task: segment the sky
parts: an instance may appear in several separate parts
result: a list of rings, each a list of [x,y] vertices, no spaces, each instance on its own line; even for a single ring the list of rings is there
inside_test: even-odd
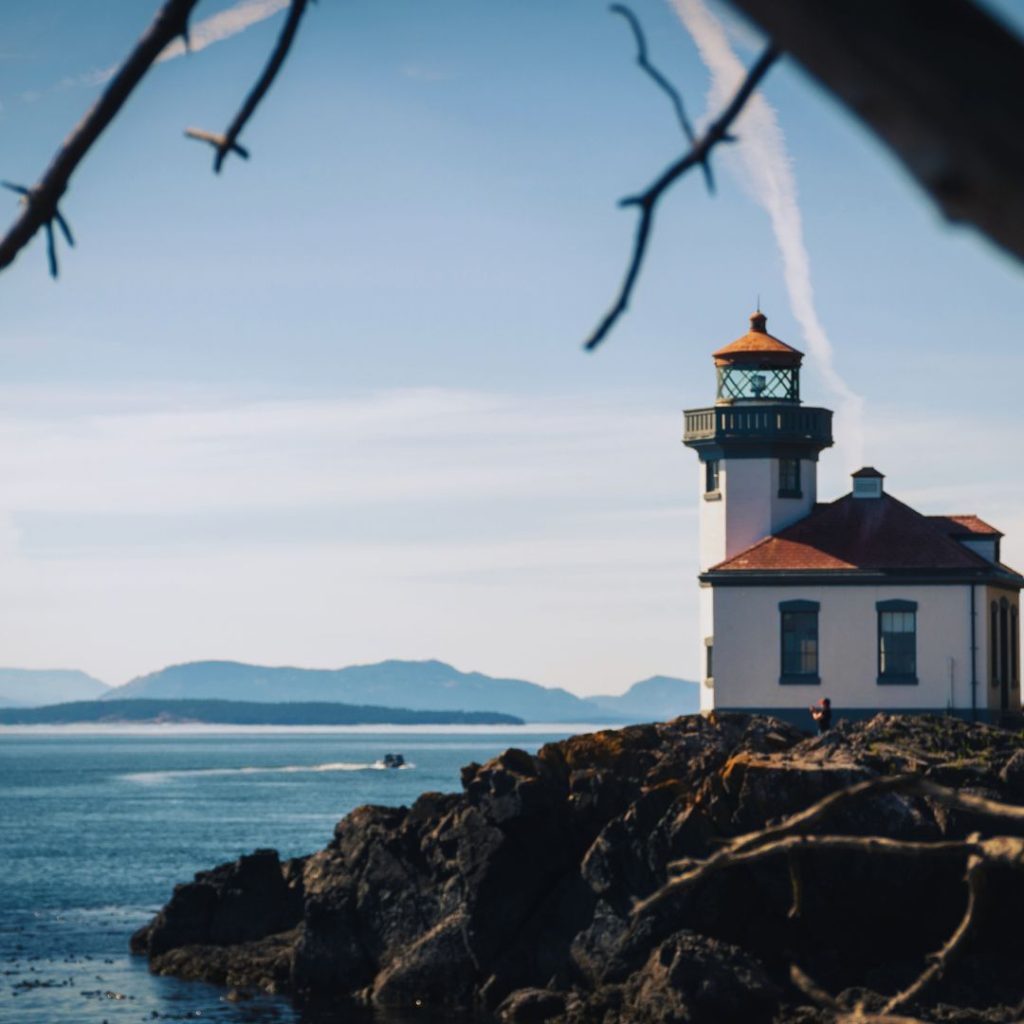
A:
[[[789,61],[776,66],[737,128],[741,142],[716,159],[718,190],[712,198],[694,174],[665,199],[630,311],[601,349],[586,355],[579,346],[613,299],[628,255],[634,220],[616,202],[646,186],[684,147],[668,102],[637,69],[627,24],[596,0],[483,3],[478,0],[324,0],[311,7],[281,77],[241,139],[253,155],[212,174],[210,148],[183,138],[186,126],[222,131],[259,70],[284,18],[282,0],[203,0],[194,19],[195,53],[168,52],[77,171],[62,206],[78,241],[51,282],[40,237],[0,277],[0,664],[83,669],[114,685],[167,664],[211,657],[327,668],[391,658],[440,658],[461,668],[563,686],[579,694],[614,693],[651,674],[696,677],[697,457],[681,445],[682,410],[714,401],[713,350],[743,333],[759,296],[771,332],[806,352],[803,399],[837,410],[837,443],[819,462],[819,496],[827,500],[849,491],[848,473],[867,462],[884,471],[888,491],[925,513],[976,513],[1005,531],[1004,560],[1024,569],[1024,482],[1020,266],[968,229],[949,227],[884,148]],[[32,183],[156,10],[156,1],[6,0],[0,62],[0,178]],[[706,120],[759,49],[757,31],[704,0],[636,0],[654,62],[677,83],[695,121]]]

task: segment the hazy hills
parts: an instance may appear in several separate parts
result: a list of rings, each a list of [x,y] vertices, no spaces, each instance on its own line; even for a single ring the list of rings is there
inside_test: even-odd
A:
[[[629,719],[634,722],[665,720],[684,714],[698,713],[699,709],[699,689],[697,683],[667,676],[656,676],[633,684],[625,694],[614,696],[599,696],[586,698],[585,702],[611,714]]]
[[[333,670],[269,667],[222,661],[194,662],[165,668],[108,691],[103,699],[209,699],[260,702],[338,702],[433,711],[487,711],[513,715],[528,721],[571,722],[604,722],[647,721],[696,711],[699,703],[697,684],[659,676],[636,684],[624,695],[613,697],[580,698],[561,688],[550,688],[519,679],[495,678],[477,672],[464,673],[440,661],[390,661]]]
[[[76,670],[41,670],[10,668],[0,668],[0,707],[29,707],[66,702],[99,699],[111,689],[105,684],[83,672]]]
[[[581,698],[561,688],[547,687],[521,679],[492,677],[481,673],[460,671],[440,661],[390,661],[331,670],[260,666],[228,661],[200,661],[171,666],[137,678],[124,685],[112,688],[81,671],[67,670],[0,669],[0,707],[25,708],[85,701],[155,700],[160,701],[230,701],[267,704],[326,703],[391,708],[427,712],[482,712],[509,715],[528,721],[599,723],[617,724],[666,719],[699,710],[698,684],[660,675],[637,683],[622,695]]]

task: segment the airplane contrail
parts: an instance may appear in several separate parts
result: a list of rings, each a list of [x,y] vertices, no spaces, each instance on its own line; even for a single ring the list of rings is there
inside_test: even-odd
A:
[[[190,28],[190,50],[194,53],[233,36],[281,11],[289,5],[289,0],[240,0],[231,7],[198,22]],[[61,86],[76,85],[95,86],[105,84],[115,75],[121,65],[117,64],[85,74],[75,79],[66,79]],[[168,44],[157,58],[155,63],[162,63],[186,55],[187,51],[183,40],[179,38]]]
[[[741,142],[727,152],[725,164],[742,186],[768,214],[782,261],[790,306],[827,387],[837,399],[837,450],[850,469],[863,465],[864,434],[862,397],[849,386],[835,366],[833,345],[818,314],[814,300],[809,257],[804,238],[795,177],[777,113],[761,92],[754,92],[736,123]],[[727,104],[744,78],[747,70],[732,48],[724,27],[701,0],[671,0],[672,6],[694,40],[701,57],[710,72],[709,109],[715,113]]]

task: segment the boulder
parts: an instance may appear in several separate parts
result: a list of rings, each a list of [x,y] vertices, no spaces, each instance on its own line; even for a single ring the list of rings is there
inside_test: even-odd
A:
[[[169,902],[150,923],[135,933],[131,940],[131,951],[155,957],[173,949],[191,945],[228,946],[249,942],[292,929],[303,919],[303,859],[281,863],[275,850],[262,849],[235,861],[197,874],[192,882],[177,886]]]

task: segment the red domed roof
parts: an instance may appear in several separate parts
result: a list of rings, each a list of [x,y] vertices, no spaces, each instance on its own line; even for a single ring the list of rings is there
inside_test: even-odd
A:
[[[750,330],[744,335],[713,353],[715,364],[720,366],[751,360],[767,365],[780,366],[799,366],[802,359],[803,353],[766,332],[766,316],[759,310],[750,316]]]

